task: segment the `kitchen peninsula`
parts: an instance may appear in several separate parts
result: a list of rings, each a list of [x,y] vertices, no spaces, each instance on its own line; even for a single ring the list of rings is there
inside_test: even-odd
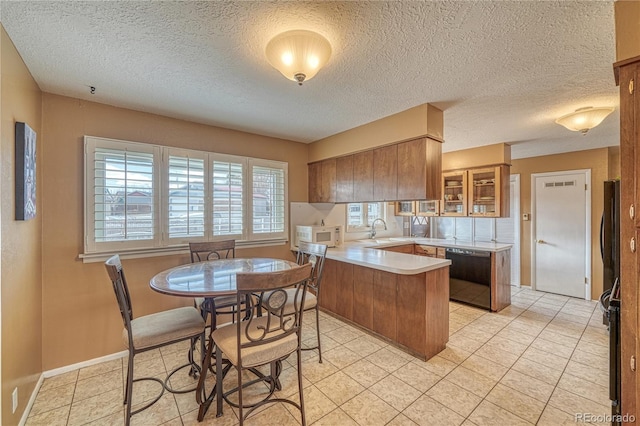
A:
[[[414,245],[423,244],[442,246],[442,240],[403,238],[387,238],[383,239],[347,242],[342,246],[328,249],[319,298],[320,306],[323,310],[368,330],[424,360],[428,359],[445,349],[449,334],[449,271],[451,260],[414,255]],[[485,249],[495,252],[509,253],[509,245],[499,245],[487,243]]]

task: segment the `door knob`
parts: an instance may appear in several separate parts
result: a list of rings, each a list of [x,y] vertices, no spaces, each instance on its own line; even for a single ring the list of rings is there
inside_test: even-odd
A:
[[[537,240],[535,241],[539,244],[543,244],[547,243],[545,241],[540,239],[541,240]]]

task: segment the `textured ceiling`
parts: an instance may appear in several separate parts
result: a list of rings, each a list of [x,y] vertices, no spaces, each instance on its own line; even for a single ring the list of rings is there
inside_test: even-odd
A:
[[[311,2],[43,1],[0,1],[0,19],[42,91],[209,124],[308,143],[423,103],[431,103],[445,111],[444,152],[500,142],[512,143],[513,158],[617,145],[619,140],[618,97],[612,70],[615,54],[613,1],[563,1]],[[293,29],[309,29],[323,34],[333,46],[333,56],[317,76],[300,87],[282,76],[267,63],[264,51],[267,42],[278,33]],[[553,123],[556,118],[583,106],[615,106],[617,111],[584,137]],[[96,94],[89,94],[89,86],[96,86]]]

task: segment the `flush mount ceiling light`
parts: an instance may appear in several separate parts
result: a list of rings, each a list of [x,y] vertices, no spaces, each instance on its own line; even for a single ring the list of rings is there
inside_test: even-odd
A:
[[[331,47],[328,41],[321,35],[311,31],[303,30],[293,30],[279,34],[269,41],[266,47],[266,55],[270,64],[279,71],[287,78],[293,81],[297,81],[300,86],[302,82],[313,78],[320,69],[328,61],[331,54]]]
[[[600,124],[610,113],[614,111],[614,108],[604,107],[586,107],[578,109],[574,112],[563,116],[557,119],[556,122],[570,130],[575,131],[579,131],[584,135],[591,129]]]

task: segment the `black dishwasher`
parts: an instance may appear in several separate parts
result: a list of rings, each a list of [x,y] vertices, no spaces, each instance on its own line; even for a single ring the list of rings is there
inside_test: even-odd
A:
[[[491,259],[490,252],[453,248],[446,248],[446,259],[451,260],[450,273],[450,300],[452,300],[490,310],[491,306]]]

